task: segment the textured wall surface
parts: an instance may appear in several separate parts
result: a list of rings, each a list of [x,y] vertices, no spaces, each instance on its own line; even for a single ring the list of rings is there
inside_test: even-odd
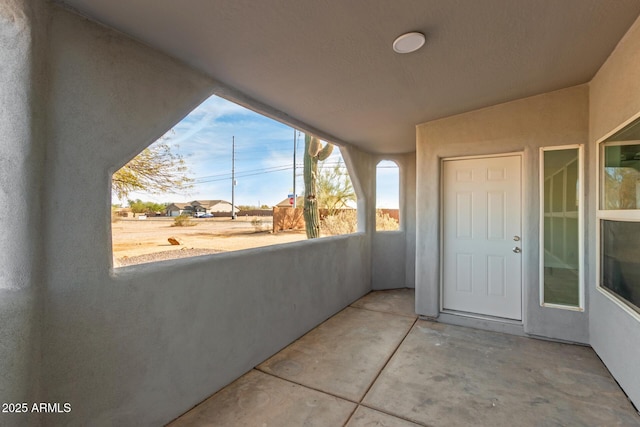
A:
[[[378,290],[404,287],[415,288],[415,230],[416,226],[415,203],[415,173],[416,169],[415,160],[415,152],[410,154],[381,156],[376,160],[392,160],[399,166],[400,193],[399,191],[400,220],[401,226],[399,231],[374,232],[372,250],[372,288]]]
[[[401,206],[404,210],[406,248],[405,261],[405,280],[407,287],[415,288],[416,266],[416,188],[417,184],[416,179],[416,152],[404,154],[404,172],[403,177],[404,191],[404,195],[401,199]]]
[[[376,232],[373,237],[372,256],[372,288],[376,290],[390,289],[407,287],[405,258],[406,260],[406,234],[404,230],[398,231],[390,231]]]
[[[430,316],[437,316],[439,312],[440,284],[439,256],[440,242],[439,230],[440,222],[440,170],[442,158],[475,155],[484,155],[517,152],[523,152],[523,229],[522,240],[523,272],[523,310],[524,332],[531,334],[584,343],[588,343],[588,322],[586,313],[540,307],[539,299],[539,147],[575,144],[586,144],[588,135],[588,86],[582,85],[472,112],[424,124],[418,127],[417,146],[417,201],[418,211],[416,288],[418,313]]]
[[[45,425],[160,425],[173,419],[370,290],[370,236],[364,233],[265,248],[111,270],[110,197],[110,174],[166,131],[213,92],[221,90],[217,83],[169,58],[126,37],[54,6],[49,27],[49,133],[47,148],[44,259],[44,329],[42,333],[42,400],[52,402],[71,402],[71,414],[47,414],[44,418]],[[361,180],[368,181],[368,155],[348,149]]]
[[[43,56],[42,44],[45,36],[45,17],[40,2],[28,0],[9,0],[0,2],[0,131],[0,203],[6,207],[0,219],[0,372],[0,403],[33,402],[39,399],[41,312],[40,296],[42,289],[42,237],[43,232],[41,196],[44,164],[46,91],[44,86],[46,79],[44,63],[36,59]],[[37,424],[38,413],[14,415],[0,413],[0,424],[17,426]]]
[[[597,142],[633,118],[640,116],[640,20],[634,24],[596,75],[590,84],[590,131],[589,144],[592,154],[589,160],[591,169],[595,171],[596,163]],[[640,355],[640,317],[630,314],[595,288],[599,280],[593,267],[589,272],[588,280],[591,302],[590,318],[589,316],[591,344],[611,372],[636,406],[640,408],[640,367],[638,355]],[[592,232],[589,236],[589,244],[595,248],[596,240],[595,232],[596,222],[595,210],[596,202],[596,192],[591,192],[589,202],[594,208],[589,211],[589,228]],[[588,264],[594,267],[598,261],[595,250],[590,253]],[[595,188],[597,176],[594,172],[590,178],[590,185]]]

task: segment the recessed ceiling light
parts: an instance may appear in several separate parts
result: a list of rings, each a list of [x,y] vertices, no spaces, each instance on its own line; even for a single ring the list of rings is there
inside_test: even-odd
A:
[[[424,45],[425,41],[425,35],[419,32],[410,32],[397,37],[393,43],[393,50],[397,53],[410,53],[415,51],[419,49]]]

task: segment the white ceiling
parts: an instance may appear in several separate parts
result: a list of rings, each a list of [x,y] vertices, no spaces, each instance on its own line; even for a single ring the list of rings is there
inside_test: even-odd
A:
[[[399,153],[415,150],[415,124],[515,99],[588,82],[594,75],[640,12],[640,0],[187,0],[63,0],[64,4],[95,20],[117,29],[194,67],[247,96],[325,133],[370,152]],[[426,45],[418,52],[401,56],[392,51],[392,42],[397,36],[407,31],[421,31],[427,35]]]

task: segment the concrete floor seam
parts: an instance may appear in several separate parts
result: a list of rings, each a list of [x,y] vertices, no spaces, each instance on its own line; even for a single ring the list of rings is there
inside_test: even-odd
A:
[[[307,385],[285,378],[279,376],[273,373],[269,372],[263,370],[258,367],[252,369],[259,372],[270,376],[304,388],[322,393],[326,395],[346,401],[358,405],[359,402],[327,391]]]
[[[369,405],[363,403],[363,401],[369,391],[385,368],[396,353],[411,331],[414,327],[418,320],[416,315],[414,321],[389,357],[386,360],[384,364],[370,384],[369,386],[363,395],[359,400],[359,402],[353,402],[358,404],[357,405],[343,426],[346,427],[354,416],[359,407],[364,407],[375,411],[380,412],[393,417],[425,427],[429,427],[431,426],[394,414],[390,413],[382,409]],[[364,310],[379,312],[407,317],[415,317],[386,311],[373,310],[365,308],[355,307]]]
[[[433,425],[425,424],[419,421],[418,421],[394,414],[382,409],[377,408],[371,405],[369,405],[365,403],[361,403],[355,408],[362,407],[367,408],[387,415],[396,418],[415,424],[424,427],[434,427]],[[355,409],[354,412],[355,414]]]
[[[417,316],[399,343],[391,354],[386,360],[384,364],[375,377],[371,382],[367,388],[363,395],[357,403],[361,404],[367,394],[375,383],[390,361],[397,352],[400,347],[415,326],[417,321],[418,321]]]
[[[399,316],[410,318],[418,319],[418,315],[412,315],[395,312],[392,311],[378,310],[365,307],[359,306],[350,305],[349,307],[356,309],[374,312],[381,313],[389,314]]]
[[[361,405],[356,405],[355,407],[349,416],[343,424],[342,427],[347,427],[347,426],[350,422],[360,406]]]
[[[384,363],[365,391],[359,399],[355,400],[342,396],[317,388],[279,376],[271,372],[261,369],[258,365],[254,369],[260,372],[290,383],[331,396],[340,399],[357,404],[343,425],[343,427],[347,426],[360,406],[374,410],[399,419],[417,424],[421,426],[428,427],[427,425],[402,417],[397,416],[369,405],[362,404],[362,402],[373,385],[409,334],[414,327],[418,319],[418,316],[412,316],[391,311],[375,310],[362,307],[356,307],[349,305],[350,308],[372,312],[383,313],[391,315],[414,319],[411,325],[408,327],[406,332],[390,354],[386,359]]]
[[[393,417],[425,427],[431,427],[431,426],[400,416],[393,414],[381,409],[343,397],[306,385],[284,378],[278,376],[269,372],[264,371],[256,367],[255,370],[278,379],[304,388],[312,390],[343,400],[353,403],[356,405],[342,427],[346,427],[354,416],[359,407],[364,407]],[[360,402],[364,399],[364,395],[360,400]]]

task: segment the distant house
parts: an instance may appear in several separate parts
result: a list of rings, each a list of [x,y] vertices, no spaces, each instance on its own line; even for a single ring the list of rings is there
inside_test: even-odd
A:
[[[195,212],[201,212],[213,214],[225,214],[230,215],[232,210],[232,205],[230,202],[223,200],[197,200],[192,202],[191,203]],[[238,212],[238,208],[236,206],[235,210],[236,214]]]
[[[133,216],[133,214],[130,208],[115,208],[114,211],[113,210],[115,216],[125,218]]]
[[[200,213],[211,214],[215,216],[230,216],[232,211],[232,206],[230,202],[223,200],[195,200],[187,203],[172,203],[167,206],[166,211],[167,216],[175,217],[182,214],[193,215],[196,213]],[[235,212],[238,213],[238,208],[235,206]]]
[[[194,211],[193,206],[189,203],[171,203],[166,207],[165,212],[166,210],[166,215],[172,217],[176,217],[183,214],[192,215]]]
[[[291,207],[293,206],[290,198],[287,198],[276,204],[276,207],[282,208]],[[296,202],[296,206],[299,207],[303,207],[304,203],[304,197],[302,196],[298,196]]]

